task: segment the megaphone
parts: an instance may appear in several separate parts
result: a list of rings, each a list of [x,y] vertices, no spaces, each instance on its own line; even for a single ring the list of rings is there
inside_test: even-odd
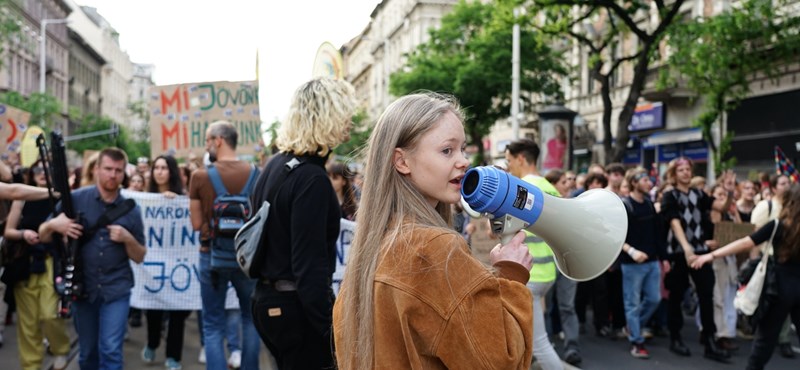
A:
[[[496,168],[486,166],[469,169],[462,180],[462,205],[472,217],[489,216],[492,230],[502,238],[505,245],[520,229],[525,229],[542,238],[550,247],[554,253],[556,265],[563,274],[572,280],[581,281],[591,280],[605,271],[616,259],[626,238],[628,222],[625,208],[620,198],[614,193],[604,189],[590,190],[573,199],[563,199],[543,193],[538,187]]]

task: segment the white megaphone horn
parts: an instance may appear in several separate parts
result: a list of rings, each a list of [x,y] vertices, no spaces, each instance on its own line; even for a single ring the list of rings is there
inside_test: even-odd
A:
[[[545,194],[537,187],[496,168],[487,166],[469,169],[462,181],[462,206],[473,217],[489,216],[492,230],[503,238],[504,245],[521,229],[526,229],[544,240],[553,251],[558,269],[568,278],[578,281],[592,280],[610,267],[619,254],[626,237],[628,224],[627,213],[621,200],[616,194],[604,189],[590,190],[573,199],[563,199]]]

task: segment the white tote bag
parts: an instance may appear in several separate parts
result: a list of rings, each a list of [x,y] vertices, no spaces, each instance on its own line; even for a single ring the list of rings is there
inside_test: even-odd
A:
[[[737,310],[748,316],[752,315],[758,307],[765,280],[768,260],[773,248],[772,242],[780,220],[775,220],[775,226],[766,249],[751,278],[747,284],[738,290],[734,299],[734,305]]]

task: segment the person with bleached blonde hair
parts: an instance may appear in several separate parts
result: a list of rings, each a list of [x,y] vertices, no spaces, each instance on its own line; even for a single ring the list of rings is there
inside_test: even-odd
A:
[[[334,365],[331,343],[332,309],[333,303],[332,276],[335,270],[337,254],[336,242],[339,237],[341,213],[338,199],[324,166],[333,148],[348,139],[352,116],[356,107],[353,87],[345,81],[328,79],[315,79],[302,84],[294,94],[288,116],[279,129],[276,143],[280,152],[270,159],[258,181],[252,199],[254,205],[262,205],[266,199],[271,203],[261,242],[265,257],[254,260],[253,270],[258,271],[258,282],[253,294],[252,311],[256,327],[262,340],[274,356],[280,369],[332,369]]]
[[[462,114],[453,99],[435,94],[415,94],[402,97],[392,103],[380,117],[370,138],[367,150],[365,178],[355,235],[347,260],[347,267],[334,308],[334,330],[336,354],[339,370],[385,368],[412,369],[528,369],[531,363],[532,349],[532,297],[526,286],[532,261],[522,232],[517,233],[509,244],[495,247],[489,255],[495,271],[487,269],[472,255],[464,238],[451,228],[452,205],[460,202],[461,181],[470,165],[464,153],[466,142]]]
[[[351,85],[343,81],[326,78],[320,78],[309,81],[296,90],[286,119],[280,125],[275,143],[280,152],[290,152],[298,154],[314,154],[322,156],[327,155],[332,148],[348,140],[352,123],[352,118],[356,104],[354,97],[355,91]]]

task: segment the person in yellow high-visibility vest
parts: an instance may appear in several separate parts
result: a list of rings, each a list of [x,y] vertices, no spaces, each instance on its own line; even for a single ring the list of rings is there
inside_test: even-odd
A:
[[[553,254],[551,250],[543,240],[535,235],[526,231],[526,237],[525,241],[533,258],[533,266],[530,273],[530,279],[527,285],[532,294],[533,300],[533,355],[537,360],[543,370],[563,369],[563,365],[548,338],[544,318],[544,298],[556,281],[556,268]],[[544,192],[554,196],[559,196],[558,191],[543,177],[539,175],[536,164],[540,153],[539,146],[533,141],[529,139],[521,139],[511,143],[506,147],[505,154],[508,171],[513,175],[538,187]]]

